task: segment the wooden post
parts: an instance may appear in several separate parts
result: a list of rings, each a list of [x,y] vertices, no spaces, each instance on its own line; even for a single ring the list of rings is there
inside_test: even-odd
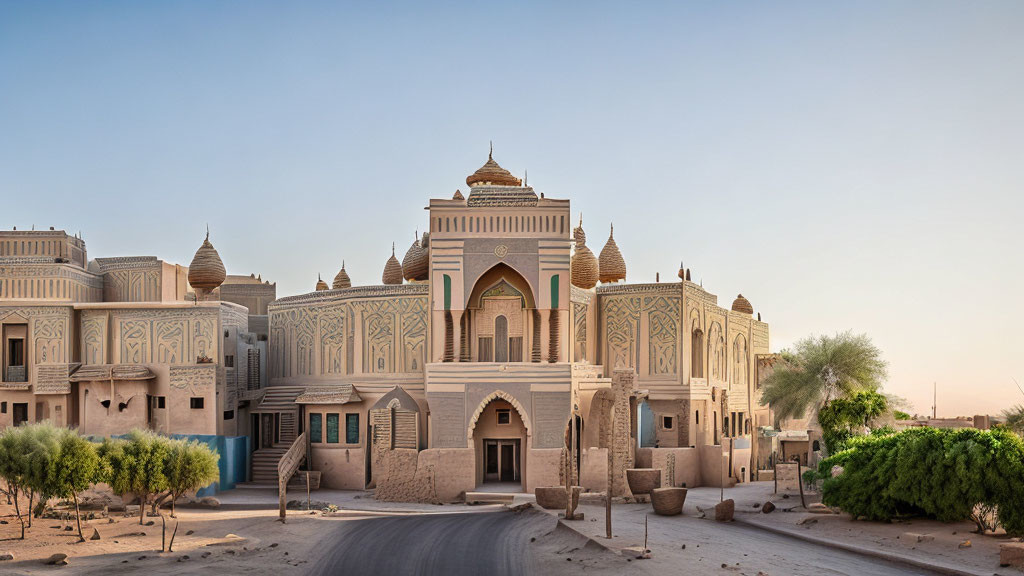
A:
[[[306,472],[306,477],[307,499],[307,511],[309,511],[311,507],[310,490],[310,475],[311,473],[308,469]]]
[[[571,412],[570,419],[568,439],[569,447],[567,461],[565,490],[566,488],[566,498],[565,519],[570,521],[572,514],[572,487],[573,453],[572,449],[573,443],[573,416]]]
[[[279,483],[279,519],[282,523],[286,523],[286,488],[287,482],[283,481],[279,472],[278,485]]]
[[[777,494],[778,492],[778,464],[776,461],[773,468],[774,472],[773,477],[774,475],[774,493]]]
[[[797,477],[798,485],[800,493],[801,503],[802,507],[807,508],[805,498],[803,487],[803,483],[799,460],[794,463],[797,465]]]
[[[718,464],[720,471],[720,502],[724,502],[724,493],[725,473],[722,467],[722,461],[725,457],[724,448],[724,444],[720,444],[720,456]],[[723,434],[722,442],[724,442],[724,436]]]
[[[609,540],[612,539],[612,494],[614,462],[614,403],[610,415],[610,428],[613,432],[611,440],[609,443],[608,452],[606,502],[606,536]]]

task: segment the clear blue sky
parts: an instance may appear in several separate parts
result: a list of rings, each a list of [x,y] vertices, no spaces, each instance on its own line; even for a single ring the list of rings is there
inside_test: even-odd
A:
[[[1024,2],[705,2],[653,4],[445,3],[393,5],[289,2],[0,2],[0,227],[54,226],[84,233],[91,256],[152,255],[187,265],[208,225],[230,273],[257,273],[277,282],[280,296],[312,290],[318,271],[330,282],[344,258],[356,284],[378,283],[393,240],[402,254],[425,223],[428,197],[449,197],[484,160],[492,139],[497,161],[549,196],[571,198],[597,251],[613,218],[632,282],[674,277],[680,259],[726,306],[741,291],[771,325],[773,347],[779,349],[808,334],[850,329],[872,335],[892,365],[888,389],[907,398],[922,414],[930,409],[932,382],[939,382],[941,415],[995,412],[1024,399],[1010,378],[1023,382],[1024,269],[1021,253],[1024,175]]]

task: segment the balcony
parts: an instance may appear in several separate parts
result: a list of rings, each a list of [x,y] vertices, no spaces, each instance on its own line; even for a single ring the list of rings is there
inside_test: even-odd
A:
[[[17,366],[8,366],[4,377],[4,381],[10,383],[23,383],[27,382],[27,371],[26,366],[22,365]]]

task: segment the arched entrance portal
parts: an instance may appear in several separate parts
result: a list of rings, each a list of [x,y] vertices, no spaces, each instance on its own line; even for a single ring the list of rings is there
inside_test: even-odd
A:
[[[475,454],[475,469],[476,486],[484,488],[492,488],[519,492],[525,490],[526,471],[525,466],[526,462],[525,455],[528,449],[528,425],[524,420],[519,407],[512,398],[503,393],[499,392],[492,395],[482,403],[471,422],[469,432],[470,442]]]

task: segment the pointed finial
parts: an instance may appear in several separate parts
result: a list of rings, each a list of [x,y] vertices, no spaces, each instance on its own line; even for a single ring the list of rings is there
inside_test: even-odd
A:
[[[342,270],[346,269],[345,268],[345,261],[343,258]]]
[[[614,233],[614,225],[615,224],[611,223],[610,228],[610,237],[613,237]]]
[[[320,273],[318,273],[318,282],[322,281],[322,277]]]
[[[394,256],[395,252],[395,244],[393,241],[392,250],[392,256]]]
[[[582,212],[580,212],[579,221],[579,227],[582,228]]]
[[[528,177],[528,171],[524,169],[524,177],[522,186],[525,187],[527,187]]]
[[[493,159],[492,158],[493,152],[493,141],[489,141],[489,160]]]

